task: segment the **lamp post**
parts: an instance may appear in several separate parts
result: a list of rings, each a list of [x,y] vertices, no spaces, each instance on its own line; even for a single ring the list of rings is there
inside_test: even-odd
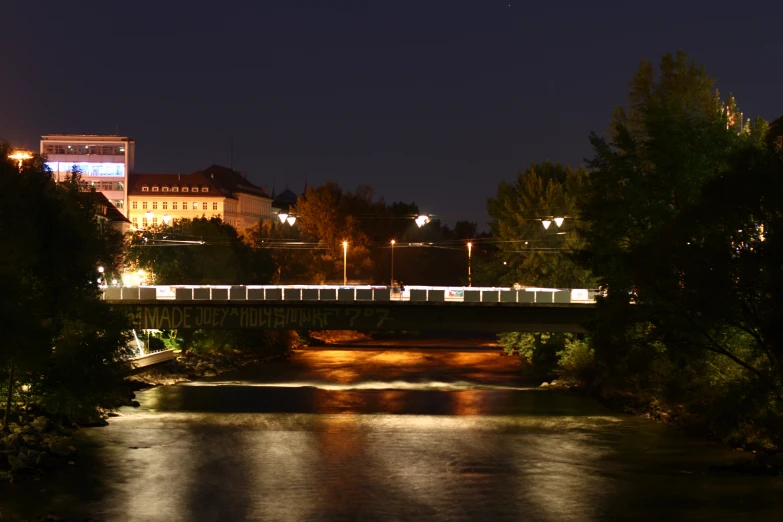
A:
[[[344,256],[344,282],[343,286],[347,286],[347,250],[348,242],[346,241],[342,241]]]
[[[396,242],[393,238],[390,242],[391,244],[391,282],[390,286],[392,286],[393,288],[394,282],[394,246]]]
[[[472,242],[468,242],[467,244],[468,250],[468,271],[469,287],[472,287],[472,281],[471,264]]]

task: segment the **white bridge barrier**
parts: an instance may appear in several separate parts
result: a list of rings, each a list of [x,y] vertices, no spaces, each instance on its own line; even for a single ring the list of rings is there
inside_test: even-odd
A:
[[[385,301],[420,302],[507,303],[544,304],[594,304],[599,291],[591,289],[477,287],[405,286],[404,290],[394,287],[383,286],[285,285],[207,285],[172,285],[168,286],[115,287],[111,286],[103,288],[103,298],[110,301],[147,301],[162,300],[185,301],[336,301],[340,302]]]

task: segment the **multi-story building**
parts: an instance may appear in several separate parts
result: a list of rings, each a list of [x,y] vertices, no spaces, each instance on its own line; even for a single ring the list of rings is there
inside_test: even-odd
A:
[[[230,169],[213,165],[204,171],[199,171],[189,174],[132,174],[129,179],[128,198],[128,217],[135,228],[146,228],[169,223],[176,219],[208,217],[218,217],[239,230],[250,228],[261,220],[271,216],[272,199],[267,196],[265,191],[249,182],[244,176]]]
[[[57,181],[63,180],[76,168],[80,171],[83,181],[94,187],[97,192],[101,192],[122,213],[127,216],[126,202],[127,198],[128,176],[134,170],[135,156],[135,141],[128,137],[113,135],[52,134],[42,136],[39,153],[47,155],[47,163]]]

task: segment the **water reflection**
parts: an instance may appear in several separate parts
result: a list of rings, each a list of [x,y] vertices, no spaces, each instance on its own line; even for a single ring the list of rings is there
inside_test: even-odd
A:
[[[734,455],[719,446],[693,439],[642,419],[616,415],[587,398],[551,390],[532,389],[519,378],[515,360],[492,353],[374,353],[328,351],[298,354],[294,360],[208,383],[152,389],[138,394],[142,408],[126,410],[106,428],[82,431],[79,440],[84,455],[77,466],[38,484],[16,484],[0,491],[0,520],[14,512],[31,518],[49,511],[104,520],[140,521],[263,520],[529,520],[533,521],[650,520],[776,520],[783,505],[781,479],[707,474],[709,465],[733,460]]]

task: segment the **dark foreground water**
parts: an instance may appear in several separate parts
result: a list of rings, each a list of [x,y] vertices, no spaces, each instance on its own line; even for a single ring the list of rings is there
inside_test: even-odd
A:
[[[291,360],[211,382],[153,389],[137,395],[142,408],[125,410],[108,427],[82,430],[77,438],[81,454],[76,465],[36,483],[0,485],[0,520],[30,519],[50,512],[75,520],[159,521],[480,520],[552,521],[699,520],[708,521],[783,520],[783,479],[710,472],[709,466],[734,462],[743,455],[643,419],[615,414],[589,399],[560,391],[531,388],[519,378],[517,360],[490,352],[411,350],[302,350]]]

